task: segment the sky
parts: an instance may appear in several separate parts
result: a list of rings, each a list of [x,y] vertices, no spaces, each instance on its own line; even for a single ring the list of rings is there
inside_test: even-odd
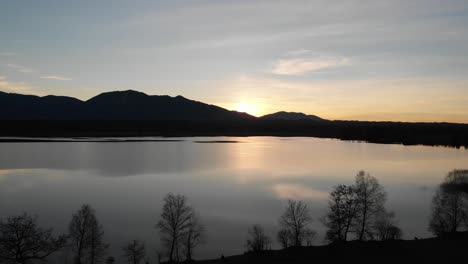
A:
[[[153,95],[178,95],[233,110],[245,111],[258,116],[278,111],[293,111],[316,115],[329,119],[409,121],[468,122],[468,1],[464,0],[336,0],[279,1],[227,0],[207,1],[100,0],[0,0],[0,91],[40,95],[49,94],[71,96],[86,100],[102,92],[133,89]]]

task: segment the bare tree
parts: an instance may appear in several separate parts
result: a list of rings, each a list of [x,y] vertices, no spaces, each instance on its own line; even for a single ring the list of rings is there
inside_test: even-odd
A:
[[[88,258],[89,264],[93,264],[102,263],[109,245],[104,242],[104,232],[103,227],[98,221],[95,216],[91,222],[91,226],[89,235],[88,240],[89,245],[88,254]]]
[[[307,205],[300,201],[289,200],[284,212],[280,218],[279,224],[283,229],[288,230],[291,234],[293,241],[292,246],[301,246],[304,238],[304,233],[307,229],[312,220],[309,209],[308,209]]]
[[[125,258],[127,259],[128,263],[134,264],[138,264],[142,261],[145,256],[146,252],[145,250],[145,246],[143,242],[137,240],[133,240],[127,244],[123,247],[124,255]]]
[[[361,171],[357,174],[354,188],[353,186],[358,204],[356,218],[356,232],[358,240],[373,239],[374,236],[373,231],[373,225],[376,221],[376,217],[384,211],[384,204],[386,200],[386,194],[383,188],[375,177],[371,176],[363,171]]]
[[[85,258],[92,264],[99,263],[101,262],[103,258],[108,245],[103,242],[103,236],[104,234],[103,229],[96,218],[95,211],[90,205],[84,204],[72,217],[72,219],[69,225],[69,235],[72,245],[72,247],[76,254],[75,259],[75,264],[81,264]]]
[[[66,243],[66,236],[62,235],[58,237],[54,237],[52,234],[52,229],[43,229],[37,226],[37,218],[25,213],[21,215],[8,217],[6,221],[0,220],[0,262],[4,261],[10,263],[29,263],[33,261],[44,261],[48,256],[64,247]]]
[[[445,177],[444,182],[440,185],[433,198],[431,208],[432,212],[429,229],[432,232],[437,235],[441,235],[447,233],[460,231],[462,228],[466,228],[468,223],[468,194],[462,189],[458,188],[458,186],[464,186],[468,184],[468,171],[464,170],[454,170]]]
[[[293,240],[291,232],[287,229],[281,229],[277,234],[277,239],[283,249],[285,249],[291,246],[292,244],[292,240]]]
[[[109,264],[114,264],[115,262],[115,258],[111,256],[109,256],[106,260],[106,262],[104,263]]]
[[[182,236],[182,242],[185,255],[187,261],[192,261],[193,252],[196,246],[203,242],[204,236],[205,236],[204,227],[201,222],[199,217],[192,208],[192,211]]]
[[[156,226],[160,231],[162,243],[168,248],[169,262],[179,261],[179,250],[180,242],[192,217],[192,208],[187,203],[187,198],[182,195],[175,195],[169,192],[164,199],[164,203],[161,217]]]
[[[311,246],[317,234],[317,232],[308,228],[303,232],[303,235],[301,236],[301,240],[304,241],[305,245],[307,246]]]
[[[351,230],[352,224],[357,212],[358,205],[356,193],[352,187],[344,185],[337,185],[334,189],[330,194],[329,203],[329,207],[327,215],[323,219],[322,221],[327,228],[326,236],[329,241],[347,241],[348,234]]]
[[[378,239],[383,241],[386,240],[392,240],[401,239],[402,235],[402,231],[401,230],[397,225],[397,224],[395,220],[395,213],[393,212],[383,212],[378,216],[374,227],[378,237]]]
[[[79,211],[72,216],[72,219],[69,225],[69,236],[74,250],[76,254],[75,259],[75,264],[81,264],[83,257],[84,253],[88,246],[88,239],[90,231],[92,219],[94,214],[94,209],[92,209],[90,205],[86,204],[81,207]]]
[[[271,239],[266,235],[263,229],[260,225],[256,224],[249,228],[248,233],[249,237],[246,242],[246,245],[247,251],[254,252],[258,252],[263,251],[269,249],[271,243]]]

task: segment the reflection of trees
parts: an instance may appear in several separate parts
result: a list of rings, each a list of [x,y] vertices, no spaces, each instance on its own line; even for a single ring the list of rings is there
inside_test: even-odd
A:
[[[433,198],[431,208],[432,213],[429,226],[429,230],[438,236],[447,233],[457,232],[467,228],[468,220],[468,194],[465,188],[468,183],[468,170],[455,170],[448,173],[443,182],[438,188]]]

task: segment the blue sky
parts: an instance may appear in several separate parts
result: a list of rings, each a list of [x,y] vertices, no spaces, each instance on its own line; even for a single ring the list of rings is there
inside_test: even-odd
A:
[[[48,94],[65,95],[87,99],[101,92],[132,89],[151,94],[183,95],[189,98],[233,109],[243,110],[258,115],[283,110],[304,112],[332,119],[341,119],[468,122],[468,1],[434,1],[430,0],[394,1],[362,0],[322,1],[135,1],[1,0],[0,5],[0,91],[43,95]]]

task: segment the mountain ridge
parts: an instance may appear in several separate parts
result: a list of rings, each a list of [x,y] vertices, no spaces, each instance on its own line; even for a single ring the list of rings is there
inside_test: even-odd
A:
[[[301,120],[322,121],[328,121],[315,115],[308,115],[301,112],[292,112],[280,111],[274,113],[261,116],[260,119],[269,120]]]
[[[203,120],[207,121],[230,120],[242,120],[255,119],[257,118],[248,114],[235,111],[231,111],[218,106],[188,99],[180,95],[173,97],[166,95],[148,95],[142,92],[131,90],[124,90],[101,93],[85,101],[73,97],[49,95],[45,96],[28,95],[0,92],[0,120],[188,120]]]
[[[256,117],[246,113],[226,109],[215,105],[189,99],[179,95],[173,97],[168,95],[150,95],[136,90],[121,90],[101,93],[87,100],[82,100],[72,97],[51,95],[41,96],[12,93],[0,92],[0,120],[187,120],[221,121],[238,120],[298,120],[325,121],[319,117],[302,113],[282,111],[260,117]]]

